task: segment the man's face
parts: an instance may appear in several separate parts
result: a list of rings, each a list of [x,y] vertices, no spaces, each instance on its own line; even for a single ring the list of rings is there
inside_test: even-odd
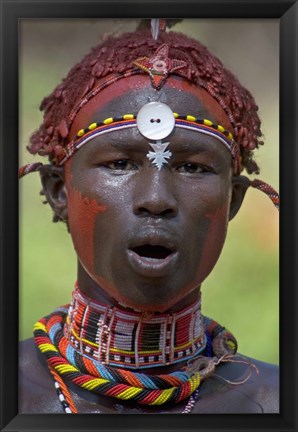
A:
[[[122,304],[139,310],[164,311],[191,295],[212,270],[220,254],[226,235],[231,197],[231,156],[228,150],[215,138],[191,130],[175,129],[167,141],[172,155],[167,164],[159,171],[146,156],[150,148],[148,141],[136,128],[109,133],[96,137],[77,151],[65,167],[68,202],[69,228],[80,263],[89,276],[102,290]],[[72,129],[72,134],[94,122],[130,113],[136,114],[144,104],[154,101],[165,102],[174,112],[210,119],[228,128],[227,120],[218,104],[200,90],[178,79],[170,79],[159,92],[152,89],[148,77],[138,77],[139,87],[132,78],[119,81],[111,99],[112,86],[101,96],[100,103],[93,100],[92,105],[86,107],[78,117]]]

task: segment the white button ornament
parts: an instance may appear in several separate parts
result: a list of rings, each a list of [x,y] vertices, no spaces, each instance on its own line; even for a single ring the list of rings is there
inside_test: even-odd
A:
[[[150,102],[143,106],[138,113],[136,121],[137,122],[137,126],[141,134],[146,138],[157,141],[168,137],[173,130],[175,125],[175,118],[173,113],[171,109],[166,104],[159,102]]]
[[[150,102],[142,107],[139,112],[136,119],[138,129],[145,138],[156,141],[148,143],[154,151],[149,151],[147,155],[148,159],[160,170],[164,164],[168,163],[167,159],[168,159],[173,155],[167,148],[170,143],[163,143],[162,140],[170,135],[175,126],[175,118],[173,112],[166,104],[159,102]]]

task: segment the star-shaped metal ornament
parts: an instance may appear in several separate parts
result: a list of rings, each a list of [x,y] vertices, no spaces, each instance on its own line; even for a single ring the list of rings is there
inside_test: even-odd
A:
[[[162,86],[166,80],[169,74],[175,71],[187,66],[187,63],[184,61],[176,59],[171,59],[168,57],[169,49],[168,45],[164,44],[157,49],[151,58],[147,57],[141,57],[133,62],[134,65],[148,73],[150,77],[152,85],[155,89],[159,90]]]
[[[150,151],[147,153],[147,157],[157,168],[160,171],[163,166],[163,165],[168,163],[167,159],[169,159],[172,155],[172,154],[168,149],[166,152],[166,149],[170,143],[169,142],[165,143],[160,142],[162,141],[158,141],[154,144],[149,142],[149,144],[152,148],[155,151]]]

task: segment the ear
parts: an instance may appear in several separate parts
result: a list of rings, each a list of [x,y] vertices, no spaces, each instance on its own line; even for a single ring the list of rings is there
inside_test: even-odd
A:
[[[229,220],[232,220],[234,217],[238,212],[241,206],[248,187],[250,186],[250,181],[247,177],[237,175],[239,176],[233,176],[232,179],[232,195],[230,207]]]
[[[65,183],[64,172],[64,168],[55,166],[50,164],[48,165],[43,165],[40,170],[40,176],[44,194],[54,213],[59,219],[67,223],[68,219],[67,202],[67,193]]]

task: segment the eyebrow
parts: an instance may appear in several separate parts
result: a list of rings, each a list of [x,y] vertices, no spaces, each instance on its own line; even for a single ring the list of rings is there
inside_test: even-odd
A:
[[[131,139],[127,140],[123,139],[125,140],[117,141],[112,141],[106,142],[106,145],[108,145],[112,148],[119,151],[126,151],[143,152],[147,152],[149,149],[149,145],[147,142],[143,142],[132,140]]]
[[[175,149],[175,153],[217,153],[217,149],[214,148],[205,143],[199,142],[191,142],[187,141],[183,143],[176,144]],[[175,144],[174,143],[172,148],[173,148]]]

